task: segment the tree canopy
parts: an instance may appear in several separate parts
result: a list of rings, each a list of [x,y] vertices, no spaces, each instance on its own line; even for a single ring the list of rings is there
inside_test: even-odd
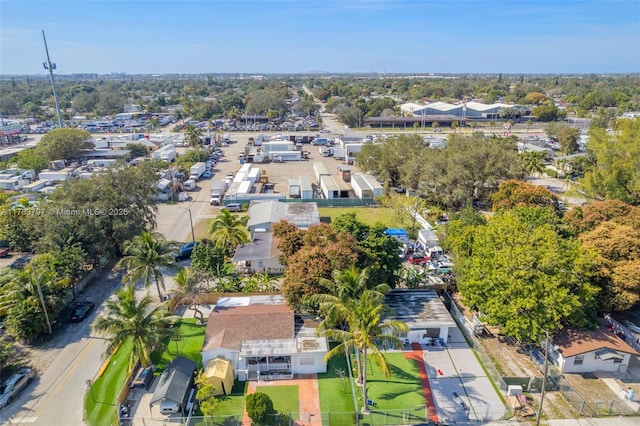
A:
[[[591,324],[595,315],[594,303],[598,288],[590,283],[592,269],[587,253],[576,240],[562,237],[550,224],[532,223],[516,209],[495,214],[486,225],[475,225],[472,229],[473,237],[463,244],[453,246],[456,259],[455,268],[458,287],[468,305],[481,312],[483,320],[493,325],[500,325],[505,333],[522,341],[536,341],[542,336],[544,329],[552,333],[565,326],[587,326]]]
[[[37,147],[38,151],[42,152],[49,161],[58,160],[63,160],[67,161],[78,158],[84,151],[93,148],[94,144],[90,141],[91,137],[90,133],[84,130],[72,128],[58,128],[47,132],[39,141]]]
[[[493,207],[493,211],[508,210],[518,207],[528,206],[531,207],[548,207],[555,211],[559,211],[559,201],[557,196],[547,188],[516,180],[508,180],[499,184],[498,191],[492,195]]]
[[[619,131],[612,135],[602,128],[591,128],[587,150],[589,160],[585,172],[585,176],[579,181],[584,191],[593,198],[615,198],[633,205],[640,205],[640,143],[640,117],[633,120],[621,120],[618,125]]]

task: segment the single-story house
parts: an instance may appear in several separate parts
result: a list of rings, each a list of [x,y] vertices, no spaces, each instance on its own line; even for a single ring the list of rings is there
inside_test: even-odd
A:
[[[405,344],[417,343],[422,344],[446,344],[450,334],[449,330],[458,326],[436,292],[432,290],[421,290],[395,289],[386,295],[386,304],[396,313],[395,318],[405,323],[409,329],[406,335],[400,336]]]
[[[631,356],[638,354],[635,350],[613,331],[609,330],[605,322],[601,320],[599,330],[585,330],[570,328],[564,329],[553,336],[549,355],[562,373],[582,373],[599,371],[618,372],[626,372]]]
[[[269,200],[267,201],[253,201],[250,205],[248,211],[249,219],[247,224],[252,238],[256,232],[270,232],[273,225],[283,220],[293,224],[300,229],[305,230],[312,226],[320,223],[320,216],[318,210],[317,203],[313,202],[289,203],[285,203],[275,200]]]
[[[271,232],[255,232],[252,243],[246,243],[239,246],[236,250],[233,258],[233,262],[236,266],[236,271],[249,274],[259,273],[280,274],[284,273],[285,266],[280,262],[280,257],[281,253],[277,246],[279,241],[274,237]]]
[[[327,362],[323,359],[328,350],[327,338],[315,336],[314,331],[296,323],[293,310],[287,306],[283,296],[279,295],[259,296],[233,297],[220,298],[209,316],[202,350],[203,364],[207,364],[209,360],[219,357],[229,360],[237,380],[282,379],[291,379],[296,374],[322,373],[327,371]]]
[[[196,362],[183,357],[178,357],[166,365],[165,369],[160,376],[159,380],[149,405],[150,409],[154,404],[168,400],[178,405],[182,413],[185,413],[191,388],[193,387],[194,379],[194,374],[196,370]]]

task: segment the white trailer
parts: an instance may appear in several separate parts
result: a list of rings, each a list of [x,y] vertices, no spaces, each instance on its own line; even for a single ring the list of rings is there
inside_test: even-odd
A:
[[[418,231],[418,242],[422,244],[422,246],[426,249],[437,246],[439,241],[437,236],[432,230],[422,229]]]
[[[288,182],[288,190],[289,198],[300,198],[300,180],[296,179],[289,179]]]
[[[88,166],[99,167],[109,167],[117,163],[117,159],[96,159],[92,160],[88,160],[87,163]]]
[[[68,171],[58,171],[44,170],[39,173],[40,179],[44,180],[48,180],[58,182],[66,181],[69,180],[69,175]]]
[[[163,146],[157,150],[152,154],[153,158],[158,160],[172,162],[176,157],[176,149],[174,144],[168,144]]]
[[[330,148],[330,152],[331,152],[333,157],[338,160],[345,160],[347,156],[346,153],[346,149],[342,148]]]
[[[239,183],[245,181],[246,176],[246,172],[238,172],[234,177],[232,182],[235,183]]]
[[[246,194],[250,193],[253,185],[254,184],[250,181],[244,181],[242,182],[241,182],[239,188],[238,186],[237,195],[239,196],[242,194]]]
[[[373,199],[373,192],[366,181],[361,174],[355,174],[351,180],[351,185],[356,196],[361,199]]]
[[[242,165],[239,170],[238,173],[244,173],[245,175],[248,174],[251,169],[251,165],[250,163],[246,163]]]
[[[196,163],[190,167],[190,175],[189,179],[198,180],[199,180],[206,170],[206,163],[204,162],[198,162]]]
[[[322,176],[329,176],[330,174],[326,169],[323,163],[316,162],[313,166],[315,175],[316,181],[320,183]]]
[[[273,152],[294,151],[295,149],[295,143],[287,141],[275,141],[271,142],[263,142],[262,147],[264,153],[269,154]]]
[[[301,176],[299,180],[300,184],[300,198],[303,199],[313,199],[314,197],[314,193],[312,185],[310,179],[306,176]]]
[[[338,186],[334,180],[333,176],[327,175],[322,177],[320,184],[323,193],[325,198],[329,199],[340,198],[340,192]]]
[[[349,144],[344,144],[344,148],[346,151],[346,157],[353,157],[355,153],[357,153],[361,152],[363,145],[364,144],[359,143],[355,144],[351,143]]]
[[[26,185],[22,188],[24,192],[37,192],[49,184],[49,180],[38,180],[33,182]]]
[[[261,172],[260,168],[251,168],[247,176],[246,180],[251,182],[254,183],[259,182],[261,178]]]
[[[19,190],[20,188],[18,179],[2,179],[4,180],[0,180],[0,189],[9,190]]]
[[[363,174],[362,176],[363,178],[371,189],[372,189],[373,197],[380,197],[384,195],[384,189],[383,187],[374,176],[367,174]]]
[[[233,201],[237,199],[237,195],[241,182],[232,182],[229,186],[222,200],[226,200]]]
[[[268,154],[271,161],[277,162],[292,161],[301,161],[302,156],[300,151],[273,151]]]

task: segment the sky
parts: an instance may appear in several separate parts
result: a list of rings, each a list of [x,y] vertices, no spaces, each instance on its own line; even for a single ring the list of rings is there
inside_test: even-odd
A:
[[[418,0],[250,0],[168,1],[114,0],[108,1],[0,0],[0,74],[45,74],[42,64],[46,59],[42,34],[45,30],[52,62],[57,64],[57,74],[94,73],[162,74],[167,73],[245,73],[254,74],[323,72],[336,73],[506,73],[640,73],[640,0],[579,0],[529,1],[453,0],[426,1]]]

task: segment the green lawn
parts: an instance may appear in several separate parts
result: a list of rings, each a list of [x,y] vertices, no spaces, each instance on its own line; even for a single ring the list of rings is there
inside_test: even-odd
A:
[[[297,385],[287,385],[285,386],[259,386],[256,388],[256,392],[267,394],[273,402],[274,409],[279,412],[286,413],[300,413],[299,396],[299,389]]]
[[[102,376],[96,379],[91,388],[86,394],[84,403],[85,417],[88,425],[93,426],[98,426],[111,425],[116,423],[116,411],[115,402],[117,394],[122,388],[125,382],[127,371],[129,356],[132,350],[133,345],[130,340],[129,342],[120,347],[118,351],[111,357],[109,365]]]
[[[370,226],[380,222],[384,225],[391,228],[399,226],[395,221],[393,217],[393,212],[391,209],[384,207],[378,207],[374,208],[364,207],[332,208],[328,207],[318,208],[320,217],[329,217],[332,219],[349,212],[355,212],[358,219],[365,224]]]
[[[345,357],[341,355],[328,360],[327,373],[318,374],[318,380],[320,403],[321,412],[346,412],[353,413],[354,411],[351,389],[346,361]],[[345,380],[341,379],[339,373],[340,370],[345,373]]]
[[[415,361],[406,359],[402,353],[399,352],[385,353],[392,375],[390,379],[386,379],[374,361],[370,360],[367,367],[367,378],[368,398],[376,402],[376,409],[382,410],[391,409],[399,409],[426,405],[419,373],[418,366]]]
[[[111,358],[109,365],[101,377],[95,380],[90,392],[85,395],[85,414],[88,424],[97,426],[110,425],[116,423],[116,412],[115,403],[117,394],[122,389],[127,375],[128,359],[132,349],[132,343],[130,342],[121,347]],[[156,375],[160,374],[168,362],[180,355],[188,358],[196,362],[201,369],[202,365],[202,360],[200,351],[203,345],[206,326],[196,325],[196,319],[183,319],[179,325],[182,337],[180,341],[168,341],[168,347],[162,352],[155,352],[152,356],[152,362],[157,366]]]
[[[155,352],[151,358],[153,364],[157,366],[155,374],[158,375],[163,371],[167,363],[179,356],[185,357],[194,361],[197,363],[198,368],[202,368],[202,360],[201,351],[204,341],[204,337],[206,329],[206,325],[198,325],[195,318],[181,319],[179,324],[181,340],[177,341],[168,341],[166,349],[162,352]]]
[[[235,381],[231,394],[226,396],[222,395],[218,396],[219,404],[216,408],[215,412],[215,416],[236,415],[242,417],[244,411],[246,388],[247,390],[247,382]]]

